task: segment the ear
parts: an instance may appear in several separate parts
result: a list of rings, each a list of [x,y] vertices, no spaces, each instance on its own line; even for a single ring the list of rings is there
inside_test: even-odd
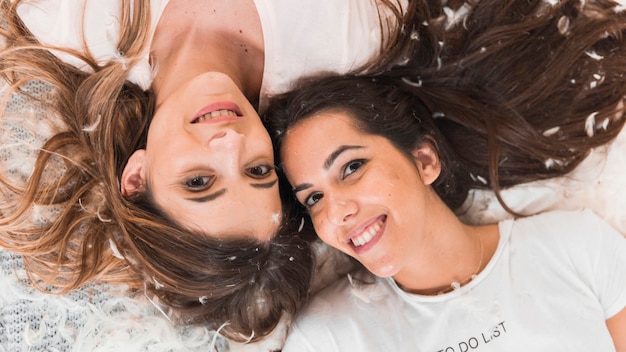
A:
[[[137,150],[132,154],[124,168],[121,180],[121,192],[124,197],[131,197],[136,195],[145,191],[145,185],[144,162],[145,150]]]
[[[424,142],[412,152],[416,165],[425,185],[430,185],[437,179],[441,172],[441,165],[438,154],[434,146],[431,142]]]

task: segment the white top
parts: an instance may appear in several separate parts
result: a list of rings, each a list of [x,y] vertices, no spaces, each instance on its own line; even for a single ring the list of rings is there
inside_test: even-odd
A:
[[[262,101],[269,95],[286,91],[294,80],[301,76],[327,71],[345,73],[364,64],[378,53],[381,45],[381,37],[377,6],[374,1],[356,0],[255,0],[263,31],[265,47],[265,64],[261,95]],[[82,50],[81,27],[85,25],[85,37],[89,50],[99,64],[103,64],[111,60],[120,59],[123,54],[118,52],[116,43],[119,36],[119,0],[34,0],[23,3],[18,10],[20,17],[39,41],[45,44]],[[132,69],[129,80],[148,90],[154,76],[149,64],[149,44],[141,63]],[[150,0],[151,10],[151,40],[159,20],[169,0]],[[88,71],[88,67],[76,58],[54,50],[55,55],[79,68]],[[391,16],[388,10],[383,15]],[[406,0],[401,3],[406,6]]]
[[[260,17],[263,30],[265,49],[265,61],[264,74],[261,92],[261,106],[264,107],[264,101],[268,96],[288,91],[292,83],[299,77],[329,71],[344,73],[357,68],[373,58],[381,48],[381,36],[377,5],[374,1],[366,0],[254,0]],[[402,5],[406,7],[406,0],[402,0]],[[388,11],[382,15],[391,16]]]
[[[495,254],[485,269],[470,283],[453,292],[437,296],[411,295],[399,289],[392,279],[366,277],[372,284],[352,284],[347,280],[342,280],[315,297],[293,326],[283,351],[393,351],[464,352],[477,350],[481,352],[574,351],[615,351],[605,321],[626,307],[626,239],[590,212],[554,212],[515,221],[509,220],[500,223],[500,241]]]

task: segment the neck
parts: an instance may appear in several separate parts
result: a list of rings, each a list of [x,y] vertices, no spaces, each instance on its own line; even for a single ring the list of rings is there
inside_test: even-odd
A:
[[[250,101],[254,104],[258,99],[262,80],[264,60],[264,46],[260,21],[252,0],[238,0],[236,6],[224,0],[203,1],[185,0],[170,0],[158,24],[151,47],[151,58],[153,66],[157,68],[153,89],[157,97],[157,105],[163,101],[179,86],[186,81],[202,73],[211,71],[224,73],[231,77]]]
[[[395,275],[394,279],[403,290],[412,293],[426,295],[433,295],[445,293],[468,283],[484,269],[495,252],[499,239],[498,228],[496,224],[475,227],[463,224],[443,203],[442,215],[428,222],[433,224],[431,231],[422,239],[423,243],[415,248],[423,248],[422,252],[415,254],[413,264]]]

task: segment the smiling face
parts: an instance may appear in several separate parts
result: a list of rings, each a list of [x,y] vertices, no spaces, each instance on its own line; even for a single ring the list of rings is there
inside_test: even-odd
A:
[[[158,107],[149,129],[146,149],[135,152],[127,164],[122,176],[122,192],[127,196],[149,189],[157,206],[172,219],[184,227],[204,232],[211,236],[245,236],[250,234],[262,241],[269,240],[278,228],[281,207],[271,141],[257,113],[230,78],[222,73],[210,72],[198,76],[182,85]]]
[[[299,202],[307,208],[319,237],[325,242],[360,261],[370,272],[382,277],[393,276],[405,268],[424,246],[423,238],[429,236],[433,225],[429,218],[429,202],[436,196],[429,185],[438,177],[440,169],[437,157],[429,143],[413,151],[413,158],[402,153],[383,137],[363,133],[355,127],[355,121],[343,112],[325,112],[306,118],[288,130],[281,148],[281,158],[288,178]]]

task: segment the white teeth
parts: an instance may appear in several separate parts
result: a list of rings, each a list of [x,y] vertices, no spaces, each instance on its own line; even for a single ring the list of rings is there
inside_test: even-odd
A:
[[[207,120],[209,120],[216,117],[223,116],[237,116],[236,112],[229,110],[223,109],[221,110],[216,110],[201,116],[197,118],[195,122],[201,122]]]
[[[372,240],[372,239],[380,230],[382,226],[382,221],[379,221],[374,224],[366,229],[361,235],[352,239],[353,244],[357,247],[362,246]]]

